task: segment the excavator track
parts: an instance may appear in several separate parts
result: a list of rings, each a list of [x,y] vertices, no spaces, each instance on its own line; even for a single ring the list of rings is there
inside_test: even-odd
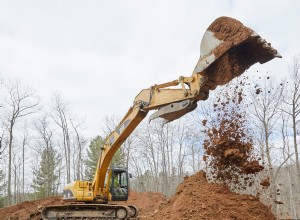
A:
[[[116,205],[98,204],[71,204],[67,205],[60,205],[48,206],[43,209],[41,215],[43,220],[77,220],[81,219],[90,220],[131,220],[135,219],[138,213],[138,209],[133,206]]]

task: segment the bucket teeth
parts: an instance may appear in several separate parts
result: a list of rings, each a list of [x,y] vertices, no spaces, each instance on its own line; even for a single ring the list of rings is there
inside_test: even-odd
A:
[[[282,57],[278,52],[278,51],[271,46],[271,43],[267,43],[264,39],[260,38],[259,38],[257,42],[261,44],[262,44],[262,46],[263,48],[269,50],[267,51],[275,57],[282,58]]]
[[[265,43],[265,45],[264,43],[262,47],[266,49],[272,49],[271,44],[269,43]]]
[[[266,40],[260,37],[257,39],[257,42],[260,44],[265,44],[266,42]]]
[[[282,56],[278,53],[277,52],[274,56],[278,58],[282,58]]]

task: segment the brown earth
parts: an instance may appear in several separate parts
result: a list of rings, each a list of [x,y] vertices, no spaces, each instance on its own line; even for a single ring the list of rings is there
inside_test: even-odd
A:
[[[147,219],[160,220],[167,219],[178,220],[184,220],[219,219],[254,219],[261,220],[276,219],[269,208],[261,203],[258,198],[251,195],[243,195],[232,192],[229,191],[228,187],[214,183],[208,183],[205,177],[205,173],[201,171],[185,179],[178,187],[175,194],[167,201],[162,203],[159,209],[153,217]]]
[[[1,219],[8,220],[21,220],[34,219],[39,220],[41,219],[40,214],[41,209],[46,206],[51,205],[58,205],[63,204],[62,198],[60,197],[53,197],[49,198],[31,201],[26,201],[16,205],[0,209],[0,215]]]
[[[261,180],[260,185],[264,186],[265,187],[269,187],[270,185],[270,181],[269,177],[266,178]]]
[[[137,192],[131,191],[129,198],[127,202],[122,202],[122,204],[127,205],[134,205],[139,208],[139,218],[146,219],[153,214],[155,210],[158,210],[162,203],[163,203],[168,200],[167,199],[163,194],[156,192]]]

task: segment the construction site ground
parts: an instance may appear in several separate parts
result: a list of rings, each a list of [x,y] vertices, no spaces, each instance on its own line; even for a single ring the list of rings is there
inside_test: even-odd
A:
[[[150,219],[154,220],[173,219],[191,220],[208,219],[276,219],[269,208],[261,203],[258,198],[251,195],[243,195],[232,192],[225,186],[214,183],[210,183],[206,180],[204,172],[199,172],[187,178],[178,186],[174,195],[169,198],[167,198],[160,193],[154,192],[131,192],[129,199],[125,204],[132,204],[140,208],[139,219]],[[39,212],[44,206],[58,204],[63,204],[61,197],[52,197],[44,199],[32,201],[28,201],[12,206],[0,209],[0,213],[1,219],[17,220],[26,219],[40,219]]]

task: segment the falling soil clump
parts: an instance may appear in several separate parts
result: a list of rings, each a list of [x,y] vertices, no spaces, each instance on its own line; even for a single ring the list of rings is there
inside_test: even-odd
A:
[[[268,178],[262,179],[260,183],[260,185],[264,186],[265,187],[269,187],[270,185],[270,181],[269,176]]]
[[[243,155],[241,154],[239,149],[226,149],[224,153],[224,157],[226,158],[233,157],[243,157]]]
[[[207,219],[253,219],[262,220],[260,219],[270,220],[275,218],[270,209],[261,203],[257,197],[250,195],[243,195],[232,192],[226,186],[208,182],[205,177],[205,172],[201,171],[185,179],[178,187],[175,194],[167,201],[162,204],[159,209],[153,217],[148,219],[158,220],[167,219],[177,220],[182,219],[196,220]]]
[[[242,166],[242,173],[247,174],[252,174],[257,173],[263,170],[264,168],[263,166],[259,164],[259,162],[255,160],[256,161],[246,161]]]
[[[262,92],[261,88],[257,88],[255,91],[255,92],[257,95],[261,93]]]

